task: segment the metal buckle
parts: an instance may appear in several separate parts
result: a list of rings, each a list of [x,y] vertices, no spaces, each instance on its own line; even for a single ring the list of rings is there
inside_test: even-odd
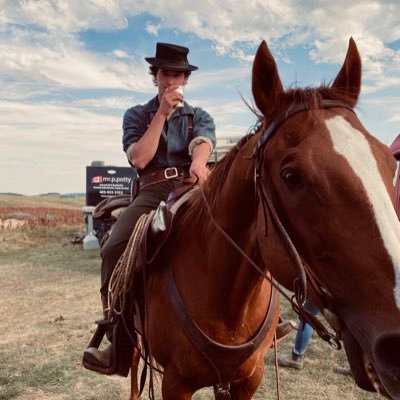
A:
[[[171,168],[166,168],[164,171],[164,175],[166,179],[172,179],[178,177],[178,171],[176,167],[169,167]]]

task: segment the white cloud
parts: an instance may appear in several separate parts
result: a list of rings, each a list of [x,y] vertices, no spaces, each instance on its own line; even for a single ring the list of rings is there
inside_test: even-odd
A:
[[[396,132],[400,133],[400,129],[399,125],[400,121],[400,96],[390,96],[383,98],[367,98],[363,103],[372,108],[379,110],[379,114],[382,118],[382,115],[387,114],[387,122],[396,123],[398,127]]]
[[[137,64],[133,62],[121,62],[121,58],[124,54],[117,50],[109,56],[87,52],[74,36],[64,33],[59,34],[25,30],[16,28],[12,28],[9,32],[9,39],[0,42],[0,58],[2,62],[0,66],[0,73],[9,74],[17,80],[21,80],[72,88],[105,88],[138,90],[146,92],[151,89],[151,85],[144,79],[145,71],[142,64]]]
[[[159,18],[158,23],[148,22],[145,29],[149,33],[158,37],[164,29],[177,29],[211,41],[217,54],[226,55],[248,62],[252,60],[255,47],[263,39],[267,39],[270,46],[277,56],[288,62],[287,49],[299,45],[306,45],[310,50],[310,58],[316,62],[341,63],[346,49],[346,45],[350,36],[355,38],[362,55],[366,80],[377,81],[375,88],[383,87],[386,74],[398,76],[399,51],[390,50],[385,43],[396,40],[400,37],[400,2],[389,1],[340,0],[322,4],[316,0],[300,2],[293,0],[254,0],[240,3],[235,0],[205,0],[200,2],[184,1],[174,2],[143,0],[133,2],[128,0],[94,0],[89,2],[52,0],[3,0],[0,22],[3,26],[10,21],[17,26],[27,23],[46,29],[35,33],[14,29],[10,31],[11,44],[3,43],[0,53],[3,64],[15,72],[25,72],[43,81],[49,80],[67,86],[98,87],[104,83],[107,87],[146,90],[137,82],[144,82],[138,76],[143,70],[142,65],[135,67],[134,62],[122,64],[122,59],[129,60],[124,50],[116,49],[110,58],[89,53],[72,33],[88,29],[105,30],[115,30],[127,28],[128,18],[144,12]]]
[[[188,44],[193,39],[209,47],[218,55],[242,61],[240,67],[196,72],[196,79],[190,79],[188,89],[191,99],[201,105],[207,101],[207,109],[216,119],[219,135],[243,135],[254,119],[240,98],[239,92],[249,101],[251,64],[257,45],[265,38],[275,57],[287,63],[295,63],[291,56],[293,48],[308,56],[320,68],[327,64],[342,64],[349,37],[354,37],[363,59],[363,92],[366,117],[375,118],[375,113],[387,124],[380,128],[377,122],[369,122],[383,138],[397,130],[400,112],[396,102],[371,104],[372,95],[400,88],[400,53],[389,46],[400,39],[400,2],[393,0],[339,0],[332,2],[313,0],[250,0],[243,2],[232,0],[175,1],[155,0],[0,0],[0,99],[8,99],[0,102],[0,137],[3,153],[0,159],[0,183],[8,182],[10,191],[19,180],[10,176],[9,165],[18,176],[31,170],[38,178],[45,169],[55,181],[61,174],[64,178],[63,186],[53,190],[76,191],[76,180],[83,188],[84,168],[92,159],[105,158],[106,162],[125,164],[120,144],[121,116],[113,116],[141,99],[143,94],[153,94],[155,89],[147,73],[147,65],[135,49],[130,53],[118,43],[106,52],[96,51],[85,44],[80,33],[90,30],[119,32],[127,29],[132,17],[142,14],[150,16],[142,29],[151,37],[163,37],[164,33],[188,34]],[[27,187],[26,192],[36,193],[45,190],[47,176],[42,176],[42,186]],[[225,95],[222,88],[231,93]]]
[[[213,117],[216,123],[217,130],[216,128],[217,137],[231,137],[229,136],[241,137],[245,135],[250,127],[256,122],[256,117],[240,98],[239,100],[221,103],[210,102],[207,106],[207,110]]]
[[[95,0],[88,1],[72,0],[2,0],[2,9],[7,21],[17,25],[32,24],[45,27],[51,31],[76,32],[90,28],[103,30],[122,29],[127,26],[127,21],[121,1]]]
[[[349,38],[354,37],[362,55],[364,71],[364,79],[375,82],[375,90],[386,87],[385,80],[387,76],[399,77],[399,51],[389,50],[387,43],[400,39],[400,2],[387,0],[374,1],[354,0],[349,3],[348,0],[321,3],[317,0],[302,1],[288,0],[277,1],[255,0],[240,3],[234,0],[191,2],[179,1],[180,13],[176,12],[177,4],[163,1],[157,2],[142,0],[141,9],[159,17],[160,21],[155,32],[159,34],[162,29],[172,28],[195,34],[201,38],[212,40],[216,54],[229,56],[246,61],[251,61],[254,53],[254,46],[258,45],[262,39],[267,39],[270,46],[277,56],[288,62],[287,49],[301,44],[310,48],[310,56],[313,61],[324,63],[342,63]],[[128,8],[128,12],[135,13],[136,7]]]
[[[104,97],[103,98],[99,97],[94,98],[78,99],[71,102],[71,106],[76,107],[86,107],[98,109],[116,109],[121,111],[121,113],[134,104],[140,103],[139,101],[130,96],[121,97]]]
[[[209,71],[205,72],[200,69],[196,74],[196,79],[189,78],[189,82],[188,85],[190,90],[198,90],[203,89],[212,88],[216,86],[223,88],[234,84],[241,85],[243,80],[249,79],[251,75],[251,69],[247,66],[241,66],[243,67],[229,68],[222,68],[217,71]]]
[[[151,23],[147,23],[145,27],[145,29],[147,32],[156,36],[158,36],[158,32],[160,28],[160,26],[159,24],[157,25]]]
[[[121,59],[125,59],[129,58],[129,56],[124,50],[120,49],[116,49],[112,51],[111,54],[117,58]]]
[[[2,190],[21,192],[28,194],[35,194],[49,191],[49,185],[57,192],[85,191],[85,168],[92,160],[103,159],[106,163],[116,165],[128,165],[122,151],[121,140],[122,136],[121,117],[114,117],[100,112],[96,113],[77,107],[65,107],[65,105],[29,104],[2,101],[0,105],[0,138],[2,153],[0,161],[0,179]]]

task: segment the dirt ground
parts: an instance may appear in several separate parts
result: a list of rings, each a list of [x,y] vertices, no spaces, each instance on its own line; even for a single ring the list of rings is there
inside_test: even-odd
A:
[[[1,292],[0,313],[2,317],[0,341],[0,399],[5,400],[13,399],[22,400],[112,400],[129,399],[129,379],[102,376],[86,370],[81,365],[81,356],[95,328],[93,321],[100,318],[100,305],[98,292],[100,259],[98,251],[84,251],[81,245],[72,244],[71,240],[82,227],[39,227],[34,228],[24,227],[11,231],[0,231],[0,280],[2,284]],[[361,400],[378,399],[377,395],[367,393],[356,387],[351,377],[335,373],[333,368],[347,365],[344,351],[335,351],[318,338],[314,337],[307,353],[304,367],[301,371],[279,369],[281,400],[306,400],[320,399]],[[276,394],[272,351],[266,358],[267,367],[263,382],[254,399],[277,399]],[[205,389],[195,394],[194,399],[199,400],[213,399],[212,390]],[[290,350],[294,333],[280,345],[280,351]],[[283,302],[283,313],[286,318],[297,319]]]

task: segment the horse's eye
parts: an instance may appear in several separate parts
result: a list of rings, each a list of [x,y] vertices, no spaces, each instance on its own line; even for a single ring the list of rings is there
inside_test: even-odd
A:
[[[289,189],[294,190],[302,188],[304,186],[304,182],[301,175],[296,171],[290,168],[285,168],[282,172],[282,177],[285,183]]]

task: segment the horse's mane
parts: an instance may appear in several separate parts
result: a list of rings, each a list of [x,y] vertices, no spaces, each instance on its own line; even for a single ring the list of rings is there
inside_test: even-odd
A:
[[[222,186],[226,180],[229,171],[232,164],[242,147],[253,137],[255,132],[261,130],[261,125],[257,125],[254,131],[245,135],[239,141],[227,154],[212,167],[212,171],[209,177],[200,189],[188,200],[188,208],[182,217],[182,224],[186,219],[191,225],[196,220],[209,220],[207,207],[203,195],[200,191],[204,191],[207,201],[212,209],[218,201]]]

